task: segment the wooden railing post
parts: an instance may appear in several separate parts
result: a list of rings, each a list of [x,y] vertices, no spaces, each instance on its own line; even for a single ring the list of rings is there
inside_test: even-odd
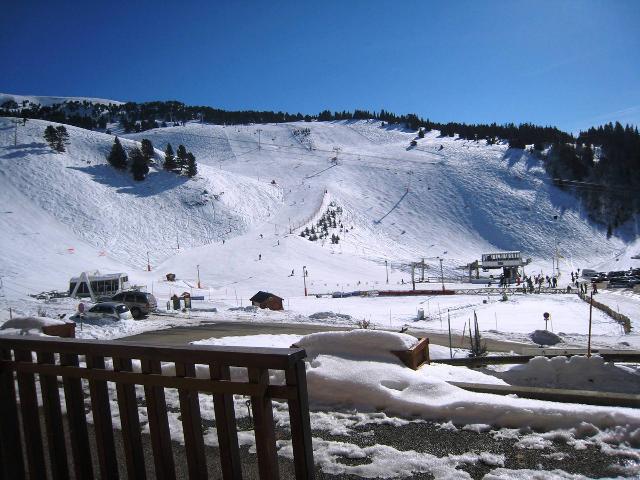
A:
[[[296,479],[306,479],[310,480],[315,478],[315,473],[313,459],[312,441],[309,414],[305,364],[303,360],[297,360],[295,364],[287,369],[285,373],[287,386],[295,387],[296,391],[296,398],[288,400],[289,413],[294,457]]]
[[[46,471],[43,448],[43,441],[40,423],[40,418],[38,406],[34,375],[29,373],[18,372],[17,378],[20,401],[20,408],[23,427],[24,439],[27,456],[29,476],[32,479],[46,478]],[[16,362],[32,362],[32,352],[29,350],[14,350]]]
[[[144,387],[147,409],[147,413],[152,445],[155,469],[155,478],[162,480],[166,479],[169,480],[175,479],[175,468],[168,419],[165,395],[163,387],[146,385]],[[141,370],[143,374],[161,374],[161,366],[160,361],[155,360],[141,359]]]
[[[277,480],[279,477],[279,472],[275,439],[272,405],[271,399],[266,392],[266,388],[269,384],[268,369],[264,368],[248,368],[248,374],[250,383],[256,384],[265,387],[264,393],[259,396],[252,396],[251,401],[253,409],[256,446],[260,479],[263,480]]]
[[[67,451],[65,443],[59,389],[57,376],[52,375],[41,374],[39,375],[43,404],[43,410],[47,435],[47,439],[52,476],[54,480],[64,480],[69,478],[69,471],[67,463]],[[38,352],[37,359],[39,364],[48,365],[55,365],[55,357],[53,353],[49,352]]]
[[[63,377],[63,381],[71,447],[76,479],[94,479],[93,473],[92,461],[86,421],[83,387],[81,379],[77,378]],[[65,366],[79,367],[78,354],[60,354],[60,364]]]
[[[98,460],[101,477],[107,479],[118,479],[119,475],[115,447],[111,412],[107,384],[105,381],[89,380],[89,386],[94,422]],[[105,364],[104,357],[87,355],[86,360],[86,364],[89,369],[105,369]]]
[[[20,437],[17,402],[15,387],[14,375],[13,371],[0,365],[0,468],[8,479],[21,479],[25,478],[25,467],[23,462],[22,443]],[[12,361],[10,350],[4,349],[0,349],[0,361]]]
[[[223,477],[226,480],[238,480],[242,479],[241,461],[240,460],[235,413],[233,399],[233,395],[223,394],[214,394],[213,396],[215,417],[219,443],[220,460]],[[217,364],[209,364],[210,378],[213,380],[230,380],[230,371],[229,366]]]
[[[182,389],[179,389],[179,397],[187,463],[190,479],[207,479],[207,470],[202,429],[201,416],[198,391]],[[176,377],[196,377],[195,366],[192,364],[186,364],[179,362],[175,362]]]
[[[128,477],[131,479],[146,479],[146,472],[142,443],[135,385],[131,384],[117,383],[116,386],[122,433]],[[132,364],[131,360],[117,357],[113,357],[114,372],[132,372]]]

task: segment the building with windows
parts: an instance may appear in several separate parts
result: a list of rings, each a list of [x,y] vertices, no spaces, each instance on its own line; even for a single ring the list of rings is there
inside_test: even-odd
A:
[[[69,293],[71,297],[84,297],[105,296],[109,296],[114,294],[121,290],[125,290],[129,288],[128,273],[121,273],[102,274],[98,271],[93,272],[83,272],[80,276],[71,278],[69,285]]]

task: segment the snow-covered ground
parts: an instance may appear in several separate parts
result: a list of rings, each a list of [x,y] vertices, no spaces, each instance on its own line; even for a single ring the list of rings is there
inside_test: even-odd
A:
[[[294,335],[256,335],[207,339],[195,343],[207,345],[289,347],[293,342],[307,351],[307,377],[310,401],[313,408],[311,419],[313,429],[348,435],[356,425],[380,421],[398,425],[410,418],[443,422],[441,429],[489,432],[497,438],[514,438],[522,449],[553,450],[552,439],[562,439],[577,450],[595,446],[612,457],[619,456],[627,460],[626,476],[640,474],[640,415],[636,409],[565,404],[467,392],[446,382],[457,381],[496,384],[533,385],[549,387],[563,386],[579,389],[595,388],[635,394],[640,386],[640,374],[634,369],[607,364],[599,357],[554,358],[550,360],[540,357],[527,364],[508,368],[500,372],[483,372],[440,364],[427,365],[416,371],[409,370],[390,352],[414,346],[416,339],[408,335],[368,330],[355,330],[348,332],[319,333],[302,337]],[[314,437],[314,456],[325,472],[357,473],[363,476],[410,476],[414,472],[428,471],[440,478],[449,478],[455,474],[444,459],[410,452],[402,453],[380,444],[364,450],[350,443],[329,442]],[[340,460],[345,457],[370,459],[365,470],[348,469]],[[431,353],[434,358],[449,357],[448,349],[432,345]],[[290,456],[290,442],[280,441],[280,455]],[[275,416],[278,423],[287,421],[282,408],[275,407]],[[473,462],[482,461],[479,456],[489,453],[473,451]],[[540,478],[566,478],[561,471]],[[284,379],[272,374],[271,382],[281,383]],[[522,478],[501,470],[504,478]],[[340,415],[336,411],[354,411],[358,414]],[[385,411],[384,417],[375,419],[376,411]],[[505,465],[503,457],[495,462],[495,466]],[[203,366],[201,375],[208,374]]]
[[[381,328],[397,329],[406,324],[425,330],[445,331],[448,310],[453,331],[462,333],[476,311],[483,334],[526,341],[527,334],[543,327],[542,312],[551,313],[550,329],[577,344],[583,344],[588,327],[588,305],[571,295],[513,295],[505,302],[479,296],[379,298],[319,298],[303,296],[304,279],[311,294],[359,290],[409,289],[410,262],[425,259],[432,282],[419,284],[417,288],[438,289],[441,256],[445,278],[457,278],[465,274],[458,267],[478,258],[482,252],[519,249],[533,263],[526,268],[528,274],[551,274],[552,256],[558,247],[561,287],[567,285],[569,273],[580,268],[639,264],[629,257],[638,252],[639,240],[607,239],[605,230],[590,223],[573,198],[552,185],[535,156],[505,147],[427,134],[415,148],[408,148],[416,133],[371,121],[305,122],[272,125],[220,126],[195,123],[127,135],[122,143],[128,148],[148,137],[156,148],[155,164],[145,182],[134,182],[128,172],[117,172],[105,162],[114,136],[68,127],[71,142],[65,154],[54,154],[43,141],[43,130],[50,123],[33,119],[18,127],[15,147],[13,121],[0,118],[0,247],[3,253],[0,263],[0,322],[12,313],[33,315],[39,307],[70,315],[75,308],[74,301],[48,305],[27,298],[25,294],[54,289],[66,290],[69,278],[84,270],[126,271],[134,283],[154,292],[161,306],[171,294],[189,291],[207,300],[194,306],[207,310],[218,307],[219,315],[193,312],[197,317],[225,318],[230,307],[248,304],[248,299],[260,289],[283,296],[286,312],[253,314],[254,320],[307,321],[310,314],[326,311],[350,315],[352,323],[365,318]],[[599,299],[632,318],[634,334],[622,337],[619,325],[595,310],[593,332],[601,344],[638,346],[640,295],[620,291],[602,293]],[[200,174],[191,180],[161,171],[162,152],[169,141],[175,149],[181,143],[196,155]],[[340,243],[302,239],[300,232],[317,221],[330,205],[341,208],[337,227],[328,233],[340,235]],[[103,333],[110,337],[157,326],[155,321]],[[426,321],[415,322],[418,308],[425,310]],[[319,323],[346,322],[333,317],[315,321]],[[178,281],[166,282],[164,275],[175,272]],[[146,272],[148,254],[153,271]],[[446,283],[449,289],[464,286]]]

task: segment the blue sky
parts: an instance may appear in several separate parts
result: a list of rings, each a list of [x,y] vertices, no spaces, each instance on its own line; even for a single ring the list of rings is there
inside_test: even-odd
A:
[[[591,125],[612,121],[640,124],[640,1],[611,0],[603,1],[454,1],[450,2],[402,1],[180,1],[45,2],[27,0],[4,3],[0,20],[0,93],[89,96],[137,101],[171,99],[228,109],[263,109],[317,114],[320,110],[385,109],[399,114],[413,112],[436,121],[494,122],[530,122],[555,125],[572,132]]]

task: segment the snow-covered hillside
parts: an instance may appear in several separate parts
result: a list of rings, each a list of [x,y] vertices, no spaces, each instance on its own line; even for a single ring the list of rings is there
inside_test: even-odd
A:
[[[491,250],[520,250],[534,261],[532,269],[549,271],[556,246],[562,258],[559,266],[564,272],[613,261],[628,247],[620,238],[607,239],[604,230],[589,223],[571,196],[553,187],[538,160],[519,150],[508,150],[506,146],[439,137],[435,131],[418,140],[414,133],[375,121],[352,121],[234,126],[219,126],[194,123],[128,135],[122,142],[127,149],[147,137],[156,147],[156,163],[146,181],[134,182],[128,172],[118,172],[105,162],[114,136],[68,127],[71,142],[65,154],[54,154],[42,140],[47,121],[32,120],[18,127],[18,141],[15,145],[12,119],[0,120],[0,194],[2,198],[0,275],[16,295],[51,288],[65,289],[69,277],[83,270],[128,271],[135,282],[148,285],[171,272],[192,283],[199,264],[202,282],[212,289],[234,288],[247,294],[259,289],[274,289],[283,295],[300,294],[303,264],[309,271],[309,281],[316,291],[331,291],[341,284],[372,285],[385,280],[385,260],[389,263],[392,284],[408,278],[407,263],[425,258],[430,267],[428,275],[439,276],[439,257],[443,257],[445,275],[462,275],[458,267]],[[183,144],[196,155],[200,173],[192,180],[162,171],[162,152],[167,144]],[[330,205],[341,208],[338,223],[326,239],[313,242],[299,235],[304,228],[314,226]],[[146,273],[147,251],[154,271]],[[341,237],[337,244],[330,242],[332,233]]]

